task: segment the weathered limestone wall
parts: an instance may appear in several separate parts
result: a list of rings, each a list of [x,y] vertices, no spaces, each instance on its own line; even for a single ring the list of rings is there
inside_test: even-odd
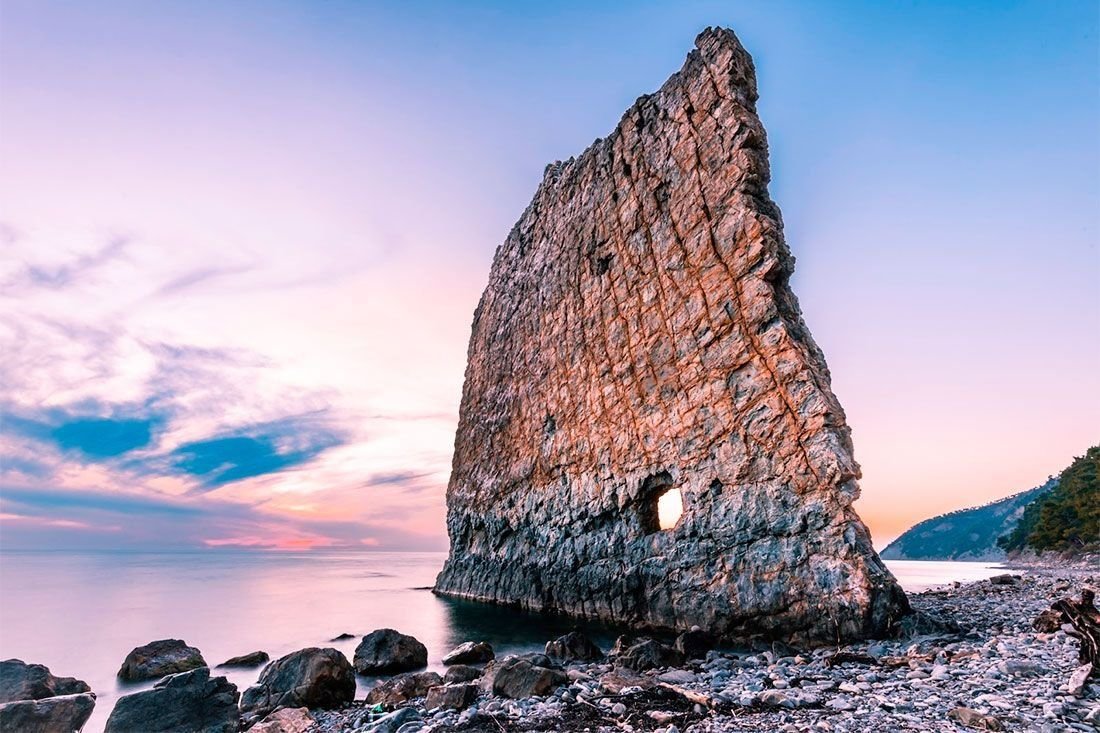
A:
[[[769,176],[765,132],[755,111],[756,85],[752,59],[729,30],[707,29],[682,67],[657,93],[640,98],[611,133],[575,159],[550,165],[532,202],[498,251],[474,321],[448,497],[451,554],[435,588],[441,594],[659,628],[701,627],[728,636],[759,634],[826,642],[877,634],[908,609],[906,598],[873,550],[867,530],[853,510],[859,476],[843,411],[831,390],[829,372],[788,284],[794,261],[783,239],[779,210],[766,193]],[[656,497],[670,485],[682,490],[685,512],[674,530],[656,528]]]

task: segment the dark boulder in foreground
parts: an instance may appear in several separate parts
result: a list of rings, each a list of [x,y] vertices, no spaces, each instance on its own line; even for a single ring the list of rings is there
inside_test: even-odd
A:
[[[117,675],[121,679],[127,681],[139,681],[153,679],[188,671],[208,666],[197,648],[188,646],[184,641],[176,639],[166,639],[154,641],[134,649],[128,654]]]
[[[55,677],[45,665],[25,663],[17,658],[0,662],[0,731],[17,731],[28,733],[70,733],[83,727],[94,709],[96,697],[85,682],[70,677]]]
[[[484,672],[480,669],[472,666],[459,664],[451,666],[447,669],[443,679],[445,684],[469,682],[479,679]]]
[[[681,634],[675,639],[674,648],[687,659],[700,659],[705,658],[707,652],[715,648],[715,640],[712,635],[697,628],[694,628]]]
[[[424,705],[426,710],[437,709],[462,710],[470,706],[477,700],[480,690],[480,685],[469,683],[434,686],[428,692]]]
[[[239,729],[238,694],[236,686],[223,677],[211,677],[209,668],[203,667],[169,676],[157,682],[154,688],[124,696],[118,700],[107,721],[105,733],[233,733]]]
[[[247,689],[242,696],[241,707],[247,722],[254,722],[280,707],[337,708],[353,700],[356,688],[355,671],[342,653],[333,648],[306,648],[279,658],[264,669],[255,685]]]
[[[354,659],[354,667],[360,674],[375,675],[410,671],[425,667],[427,663],[427,649],[420,641],[413,637],[388,628],[384,628],[372,632],[363,638],[355,650]]]
[[[636,671],[642,671],[654,668],[672,666],[683,664],[685,660],[682,653],[653,639],[643,639],[634,644],[617,656],[618,663],[627,668]]]
[[[69,733],[82,728],[92,713],[96,700],[95,694],[90,692],[71,694],[16,701],[0,704],[0,731],[9,731],[23,733]]]
[[[547,642],[545,646],[545,654],[562,662],[580,661],[584,662],[601,660],[604,656],[602,650],[590,639],[585,635],[577,631],[573,631],[552,641]]]
[[[393,707],[412,699],[426,696],[430,688],[443,684],[443,679],[436,672],[418,672],[402,674],[379,683],[366,694],[366,702],[371,705],[380,704],[386,707]]]
[[[11,659],[0,662],[0,704],[23,700],[34,700],[57,696],[90,692],[90,687],[84,682],[75,678],[54,676],[46,666],[38,664],[28,664],[18,659]]]
[[[544,696],[556,687],[569,681],[567,675],[560,670],[534,664],[526,658],[515,656],[505,658],[492,671],[492,692],[501,696],[516,699],[522,699],[534,696]]]
[[[444,665],[486,663],[496,657],[492,646],[486,642],[474,642],[470,641],[460,645],[443,657],[442,661]]]
[[[218,665],[218,667],[223,668],[233,667],[240,668],[254,668],[270,661],[270,657],[266,652],[260,651],[256,651],[251,653],[231,658]]]

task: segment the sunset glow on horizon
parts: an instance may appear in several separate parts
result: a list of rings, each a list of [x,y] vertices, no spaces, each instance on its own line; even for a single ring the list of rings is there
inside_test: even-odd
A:
[[[529,202],[547,163],[574,155],[613,128],[623,109],[679,68],[697,33],[708,24],[732,27],[755,58],[773,169],[771,195],[783,210],[787,240],[798,261],[792,283],[811,331],[826,356],[864,474],[858,509],[880,546],[929,515],[989,502],[1041,484],[1100,439],[1100,99],[1100,10],[1089,2],[991,4],[982,23],[946,4],[812,3],[520,7],[498,2],[394,5],[304,2],[146,5],[118,0],[87,5],[11,0],[0,9],[0,543],[3,549],[237,549],[446,550],[444,503],[472,318],[496,247]]]

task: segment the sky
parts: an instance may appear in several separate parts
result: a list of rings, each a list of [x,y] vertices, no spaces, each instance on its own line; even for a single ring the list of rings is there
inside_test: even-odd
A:
[[[771,194],[783,211],[787,240],[798,261],[792,285],[830,367],[864,473],[858,508],[879,546],[927,516],[1000,498],[1040,484],[1100,439],[1100,8],[1095,2],[679,2],[675,3],[173,2],[6,0],[0,5],[0,547],[66,549],[333,548],[445,550],[445,495],[473,309],[487,281],[492,255],[530,199],[548,162],[568,158],[613,129],[627,107],[679,69],[698,32],[710,25],[731,26],[754,57],[772,160]]]

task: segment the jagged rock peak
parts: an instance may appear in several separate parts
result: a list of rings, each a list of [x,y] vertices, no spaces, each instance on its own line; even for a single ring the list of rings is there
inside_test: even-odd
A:
[[[780,212],[766,192],[769,178],[765,132],[755,111],[756,83],[752,59],[730,30],[706,29],[680,69],[655,93],[639,98],[611,133],[571,160],[550,165],[533,200],[496,253],[486,289],[475,313],[447,502],[451,553],[435,587],[442,594],[650,627],[686,629],[696,624],[720,636],[768,635],[823,642],[880,634],[909,607],[903,594],[872,548],[868,532],[852,508],[859,475],[843,410],[831,390],[829,372],[788,285],[794,261],[783,239]],[[678,491],[684,509],[675,527],[662,528],[658,503],[674,503]]]

